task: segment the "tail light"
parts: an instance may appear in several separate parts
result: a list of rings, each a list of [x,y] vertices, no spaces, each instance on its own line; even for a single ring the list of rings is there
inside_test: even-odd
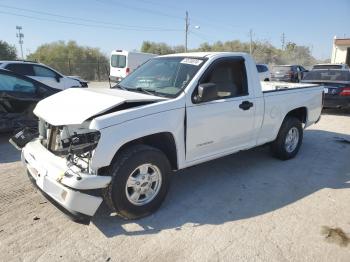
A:
[[[126,68],[126,74],[129,74],[130,72],[130,68]]]
[[[341,96],[350,96],[350,87],[344,87],[340,93],[338,94]]]

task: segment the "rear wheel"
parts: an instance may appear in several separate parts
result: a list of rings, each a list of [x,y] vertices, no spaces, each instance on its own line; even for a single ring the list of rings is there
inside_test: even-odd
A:
[[[110,168],[110,172],[112,176],[112,181],[110,185],[105,191],[105,197],[109,206],[121,216],[128,219],[135,219],[147,216],[159,208],[167,193],[169,184],[169,175],[171,171],[170,165],[166,156],[158,149],[145,145],[134,145],[122,151],[119,156],[114,162]]]
[[[285,160],[293,158],[298,152],[300,148],[302,141],[303,137],[303,133],[302,124],[300,120],[294,117],[286,117],[282,124],[277,137],[275,141],[271,145],[271,149],[274,156],[280,159]]]

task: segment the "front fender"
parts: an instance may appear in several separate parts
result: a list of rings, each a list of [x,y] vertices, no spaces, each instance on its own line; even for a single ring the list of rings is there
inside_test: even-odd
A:
[[[167,132],[172,134],[174,138],[177,151],[177,157],[179,165],[184,162],[184,124],[185,108],[178,108],[149,115],[123,122],[117,125],[114,125],[100,130],[101,134],[100,139],[91,159],[91,168],[96,170],[96,169],[110,165],[115,155],[122,146],[127,143],[142,137],[158,133]]]

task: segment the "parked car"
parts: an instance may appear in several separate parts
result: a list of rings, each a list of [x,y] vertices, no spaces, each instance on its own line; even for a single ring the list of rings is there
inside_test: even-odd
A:
[[[302,81],[306,83],[311,83],[320,84],[324,86],[324,94],[325,92],[324,100],[324,108],[350,108],[350,70],[330,69],[316,69],[318,70],[313,70],[308,73]]]
[[[88,83],[90,83],[86,80],[85,80],[78,76],[66,76],[69,78],[79,81],[79,82],[82,88],[83,87],[88,87]]]
[[[317,64],[312,67],[312,70],[316,70],[331,69],[348,70],[350,70],[349,66],[346,64],[334,64],[328,63],[326,64]]]
[[[275,65],[277,66],[273,66],[271,74],[271,81],[277,81],[296,82],[300,82],[308,71],[303,67],[299,65]]]
[[[19,74],[27,76],[45,84],[51,87],[62,90],[69,88],[76,87],[87,87],[87,82],[80,79],[76,79],[71,77],[66,76],[47,66],[43,64],[35,62],[29,61],[0,61],[0,68],[10,70]],[[86,82],[85,84],[82,82]]]
[[[302,142],[303,129],[318,121],[322,108],[322,87],[314,84],[296,84],[265,82],[259,81],[255,63],[249,54],[242,53],[226,52],[214,53],[207,52],[166,55],[151,59],[118,84],[118,89],[99,90],[69,89],[47,98],[37,104],[34,112],[40,119],[39,125],[40,135],[26,144],[22,151],[23,162],[36,185],[75,218],[85,222],[91,218],[104,199],[111,208],[124,218],[135,219],[151,214],[160,206],[166,195],[170,181],[169,177],[171,170],[179,170],[215,159],[230,154],[271,142],[272,153],[278,158],[285,160],[292,158],[297,154]]]
[[[260,81],[270,81],[270,72],[268,66],[269,65],[263,64],[257,64],[256,66],[257,68]]]
[[[150,59],[158,55],[155,54],[146,53],[138,52],[131,52],[124,50],[115,50],[111,52],[110,65],[110,81],[115,82],[119,82],[138,67],[145,62]]]
[[[3,69],[0,69],[0,132],[5,132],[14,130],[23,127],[37,127],[38,123],[37,117],[33,114],[33,110],[37,102],[46,97],[58,92],[58,90],[50,87],[42,83],[25,76]]]

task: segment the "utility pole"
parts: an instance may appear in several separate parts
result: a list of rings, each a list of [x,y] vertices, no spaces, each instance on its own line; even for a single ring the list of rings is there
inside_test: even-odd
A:
[[[282,33],[281,37],[281,41],[282,47],[281,46],[282,50],[283,51],[285,47],[285,33]]]
[[[188,11],[186,11],[185,22],[185,52],[187,52],[188,37],[188,33],[190,24],[189,22]]]
[[[22,26],[16,26],[16,30],[18,30],[18,34],[17,32],[16,36],[19,40],[20,47],[21,51],[21,55],[22,59],[24,59],[23,52],[23,41],[24,35],[22,32],[21,34]]]
[[[252,37],[253,33],[252,29],[249,30],[250,42],[250,56],[252,53],[252,41],[253,43]]]

